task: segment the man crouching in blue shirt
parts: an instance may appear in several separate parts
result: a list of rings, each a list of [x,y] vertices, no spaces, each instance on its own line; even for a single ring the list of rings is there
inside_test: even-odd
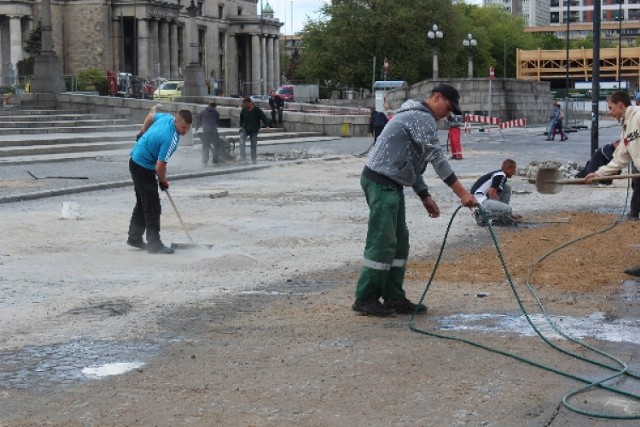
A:
[[[158,189],[165,191],[170,187],[167,178],[167,164],[169,159],[178,147],[179,137],[186,134],[190,131],[192,122],[192,113],[187,110],[180,110],[175,118],[169,113],[156,113],[154,106],[143,122],[143,126],[136,138],[137,142],[132,150],[129,165],[130,173],[134,184],[136,203],[131,216],[127,244],[154,254],[168,254],[173,253],[173,248],[164,246],[160,238],[160,222],[161,208]],[[142,239],[145,229],[147,243]]]

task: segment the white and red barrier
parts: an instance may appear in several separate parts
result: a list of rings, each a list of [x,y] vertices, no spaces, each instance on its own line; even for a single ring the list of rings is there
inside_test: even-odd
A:
[[[470,114],[465,114],[465,122],[471,122],[487,124],[492,125],[498,125],[500,124],[500,120],[499,118],[480,115]]]
[[[471,129],[470,122],[479,123],[490,125],[500,125],[500,120],[499,118],[480,115],[472,114],[465,114],[464,118],[465,122],[464,129],[465,134],[471,134]]]
[[[502,129],[517,127],[526,127],[526,122],[527,122],[526,118],[523,118],[519,119],[515,119],[510,121],[504,122],[499,124],[499,128]]]

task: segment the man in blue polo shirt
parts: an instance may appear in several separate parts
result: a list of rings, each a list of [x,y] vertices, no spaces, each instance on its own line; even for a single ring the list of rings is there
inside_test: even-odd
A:
[[[167,164],[169,159],[178,147],[179,137],[186,134],[190,131],[192,122],[192,113],[187,110],[180,110],[175,118],[171,115],[166,113],[156,113],[154,106],[143,122],[143,126],[137,137],[137,141],[131,153],[129,168],[134,185],[136,197],[136,204],[133,210],[130,222],[127,244],[154,254],[162,253],[167,254],[173,253],[173,249],[164,245],[160,239],[160,221],[161,207],[158,189],[165,191],[170,187],[167,178]],[[142,239],[146,229],[146,242]]]

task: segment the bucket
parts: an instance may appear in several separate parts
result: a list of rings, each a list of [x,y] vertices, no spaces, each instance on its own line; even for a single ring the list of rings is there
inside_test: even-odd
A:
[[[81,215],[81,206],[79,202],[64,201],[62,205],[62,210],[61,215],[62,219],[80,219]]]

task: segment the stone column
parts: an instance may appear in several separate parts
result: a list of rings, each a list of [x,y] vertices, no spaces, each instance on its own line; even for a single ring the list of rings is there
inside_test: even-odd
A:
[[[280,52],[279,37],[275,37],[274,42],[274,55],[273,59],[274,67],[274,88],[277,89],[280,87]]]
[[[226,41],[226,46],[224,59],[225,63],[224,88],[224,92],[225,96],[239,96],[238,85],[238,46],[237,44],[238,40],[236,36],[232,34],[227,36]]]
[[[253,34],[251,37],[252,44],[251,49],[251,75],[247,77],[250,78],[251,83],[250,90],[251,93],[247,95],[260,93],[260,50],[261,46],[260,39],[260,34]]]
[[[211,79],[211,75],[213,72],[213,75],[216,80],[221,79],[220,67],[219,63],[220,53],[220,35],[217,27],[214,27],[211,29],[212,33],[210,36],[211,44],[212,44],[208,50],[209,58],[210,58],[209,63],[208,70],[206,70],[207,78]],[[212,92],[213,94],[213,87]]]
[[[170,62],[169,73],[170,79],[177,79],[178,75],[178,66],[179,68],[178,59],[178,26],[176,22],[172,21],[169,25],[169,46]]]
[[[160,74],[162,77],[169,78],[170,74],[170,54],[169,31],[169,25],[167,21],[161,21],[159,24],[159,42],[160,70],[161,68]]]
[[[153,75],[150,71],[149,62],[149,40],[148,21],[145,19],[139,19],[137,23],[138,29],[138,74],[143,77],[149,78],[153,78]]]
[[[158,68],[159,60],[159,50],[158,27],[158,20],[149,20],[149,56],[151,75],[155,77],[160,77]]]
[[[266,53],[267,61],[267,74],[266,93],[270,93],[271,89],[276,89],[274,81],[274,37],[271,35],[269,35],[267,41],[267,55]]]
[[[10,60],[12,64],[17,76],[17,62],[23,59],[22,41],[21,18],[20,16],[10,16]]]
[[[124,65],[121,54],[122,38],[121,25],[121,21],[119,17],[112,19],[112,38],[111,45],[114,62],[111,66],[114,68],[109,71],[124,71]]]
[[[260,85],[260,94],[265,94],[267,90],[266,85],[268,80],[267,77],[268,76],[267,69],[267,53],[266,44],[267,36],[262,33],[260,46],[261,52],[261,59],[260,78],[261,80]]]

